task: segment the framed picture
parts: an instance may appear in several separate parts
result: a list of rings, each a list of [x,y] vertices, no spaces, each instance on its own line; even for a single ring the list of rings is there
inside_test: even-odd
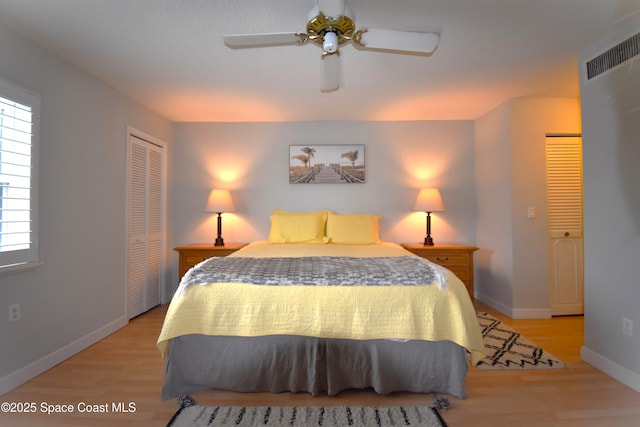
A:
[[[345,145],[289,145],[289,183],[293,184],[312,183],[364,183],[366,175],[365,170],[365,145],[361,144]]]

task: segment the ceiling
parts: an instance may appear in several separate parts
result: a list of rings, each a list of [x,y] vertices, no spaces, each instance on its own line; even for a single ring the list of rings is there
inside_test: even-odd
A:
[[[366,51],[347,45],[341,48],[341,87],[337,92],[321,93],[321,49],[314,44],[248,49],[230,49],[223,44],[223,34],[305,31],[307,15],[316,0],[31,0],[0,0],[0,21],[32,41],[81,68],[159,114],[175,122],[204,122],[474,120],[506,100],[515,97],[575,97],[579,95],[577,55],[624,21],[640,13],[640,0],[346,0],[355,14],[356,26],[401,30],[440,31],[440,45],[431,57]]]

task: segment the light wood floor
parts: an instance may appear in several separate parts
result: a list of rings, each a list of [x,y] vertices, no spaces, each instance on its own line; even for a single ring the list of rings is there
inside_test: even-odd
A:
[[[449,426],[519,426],[623,426],[640,426],[640,395],[580,360],[579,354],[583,339],[583,317],[565,317],[546,320],[511,320],[479,303],[476,309],[490,312],[566,363],[568,370],[489,371],[470,368],[467,381],[469,397],[463,400],[448,396],[452,408],[441,413]],[[159,307],[131,321],[129,325],[98,343],[0,398],[0,402],[36,403],[36,414],[0,414],[0,426],[164,426],[176,410],[176,400],[164,401],[159,398],[163,372],[163,362],[155,345],[166,307]],[[216,391],[193,394],[198,403],[226,405],[316,406],[343,405],[432,405],[431,395],[400,393],[384,396],[368,391],[348,391],[333,397],[312,397],[307,394],[246,394]],[[70,404],[75,409],[73,414],[43,414],[42,404]],[[96,409],[109,408],[109,413],[79,413],[78,409],[82,404],[97,405]],[[128,408],[129,403],[135,404],[135,412],[114,412],[112,407],[121,404]]]

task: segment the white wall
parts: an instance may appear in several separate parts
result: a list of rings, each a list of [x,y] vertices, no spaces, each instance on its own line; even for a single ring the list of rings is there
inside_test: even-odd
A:
[[[447,211],[435,214],[432,223],[432,233],[436,243],[453,242],[475,244],[475,210],[473,121],[447,121],[441,122],[347,122],[176,124],[174,129],[175,149],[173,157],[173,220],[174,244],[212,242],[215,237],[216,221],[213,214],[202,212],[209,188],[224,187],[231,189],[237,213],[223,215],[223,236],[226,242],[245,242],[268,238],[269,216],[274,208],[297,210],[329,209],[343,213],[367,212],[382,215],[381,238],[396,242],[422,242],[425,234],[425,214],[411,211],[420,187],[435,186],[440,188]],[[289,144],[328,144],[366,144],[367,182],[363,184],[288,184]]]
[[[125,216],[126,130],[127,124],[169,142],[172,137],[171,123],[141,107],[119,93],[74,67],[47,53],[0,25],[0,77],[39,94],[41,98],[40,155],[40,257],[44,265],[34,270],[0,275],[0,394],[25,381],[126,323],[125,312]],[[8,306],[15,303],[21,304],[22,320],[7,324]]]
[[[549,248],[546,181],[546,151],[545,138],[547,134],[576,134],[581,132],[579,100],[575,99],[538,99],[518,98],[510,101],[511,115],[511,159],[512,169],[511,206],[513,250],[514,288],[513,301],[514,317],[536,317],[545,313],[550,316],[549,273]],[[528,207],[536,208],[536,219],[528,219],[527,213]]]
[[[549,254],[546,183],[545,135],[550,134],[574,134],[580,132],[580,110],[578,100],[559,98],[542,99],[518,98],[510,100],[476,121],[476,182],[479,217],[478,224],[478,245],[481,249],[478,258],[478,297],[509,316],[517,318],[550,316],[549,281]],[[527,207],[535,207],[536,219],[527,219]]]
[[[581,88],[583,131],[585,228],[585,341],[582,353],[583,358],[636,390],[640,391],[640,251],[640,70],[637,58],[588,82],[582,74]],[[582,55],[581,64],[640,31],[640,19],[637,14],[635,20],[622,25],[619,31],[602,40]],[[634,336],[629,337],[622,334],[622,318],[633,320]]]
[[[475,285],[476,295],[493,306],[502,308],[501,311],[509,311],[513,303],[513,263],[511,231],[512,227],[511,212],[511,174],[510,103],[504,103],[475,122],[476,168],[477,228],[477,245]]]

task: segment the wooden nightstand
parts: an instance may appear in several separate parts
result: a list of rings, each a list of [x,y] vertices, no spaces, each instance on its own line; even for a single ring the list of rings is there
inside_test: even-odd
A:
[[[433,246],[426,246],[422,244],[405,244],[400,246],[415,254],[450,270],[464,283],[471,298],[474,299],[474,275],[473,252],[479,249],[477,247],[458,244],[437,244]]]
[[[176,247],[173,249],[179,253],[179,280],[192,267],[205,260],[212,257],[223,257],[229,255],[247,245],[245,244],[235,244],[231,243],[223,246],[215,246],[212,244],[192,244]]]

